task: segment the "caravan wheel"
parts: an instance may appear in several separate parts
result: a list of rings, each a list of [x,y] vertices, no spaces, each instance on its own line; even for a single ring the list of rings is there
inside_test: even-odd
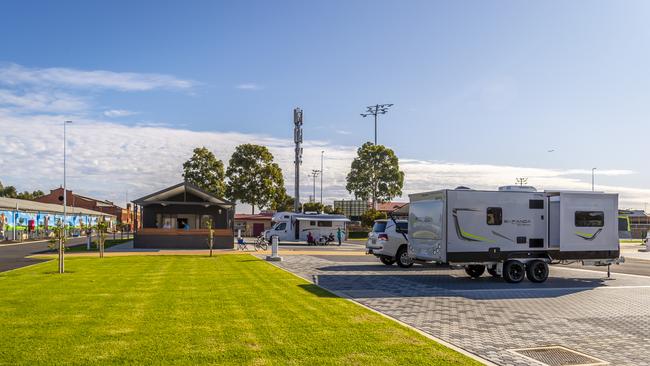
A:
[[[468,275],[473,278],[477,278],[481,276],[485,271],[486,267],[483,265],[469,265],[465,267],[465,270]]]
[[[506,282],[513,283],[519,283],[524,279],[526,271],[523,263],[517,260],[509,260],[504,263],[503,272],[503,277]]]
[[[526,267],[526,274],[530,282],[539,283],[546,281],[548,277],[549,273],[549,269],[547,263],[543,261],[539,260],[535,260],[528,263]]]

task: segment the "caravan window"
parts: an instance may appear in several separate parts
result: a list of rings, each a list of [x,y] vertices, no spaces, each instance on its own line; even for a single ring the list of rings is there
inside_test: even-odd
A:
[[[280,223],[273,229],[276,230],[285,230],[286,228],[286,223]]]
[[[500,207],[488,207],[487,210],[487,225],[501,225],[502,223],[502,208]]]
[[[309,224],[311,226],[316,226],[316,221],[310,221]]]
[[[575,211],[575,227],[604,227],[604,211]]]
[[[318,221],[318,227],[332,227],[332,222],[330,221]]]

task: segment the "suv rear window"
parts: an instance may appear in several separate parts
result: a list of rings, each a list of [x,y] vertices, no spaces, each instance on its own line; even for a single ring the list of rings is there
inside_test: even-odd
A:
[[[374,223],[374,225],[372,231],[376,233],[381,233],[385,232],[386,226],[387,226],[387,222],[383,221],[378,221]]]

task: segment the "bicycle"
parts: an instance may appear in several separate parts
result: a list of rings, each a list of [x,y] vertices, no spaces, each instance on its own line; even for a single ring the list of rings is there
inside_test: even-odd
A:
[[[254,245],[255,250],[257,251],[258,249],[267,250],[268,248],[269,243],[267,239],[262,235],[258,236]]]

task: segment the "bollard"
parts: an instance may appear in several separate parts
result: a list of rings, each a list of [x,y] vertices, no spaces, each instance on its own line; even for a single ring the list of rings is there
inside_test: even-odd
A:
[[[266,256],[266,260],[269,261],[282,261],[282,257],[278,256],[278,252],[279,238],[277,235],[273,235],[272,237],[271,235],[271,242],[272,252],[270,256]]]

